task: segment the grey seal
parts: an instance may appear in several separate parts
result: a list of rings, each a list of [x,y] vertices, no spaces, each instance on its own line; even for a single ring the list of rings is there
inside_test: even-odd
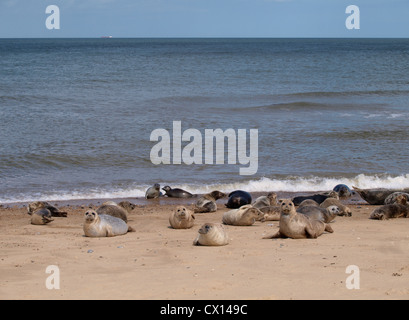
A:
[[[227,196],[225,193],[216,190],[199,198],[195,205],[194,212],[197,213],[201,213],[216,212],[217,210],[217,206],[216,201]]]
[[[214,223],[206,223],[198,230],[198,235],[194,241],[193,244],[197,246],[226,246],[229,242],[229,238],[228,234],[226,230],[222,224]]]
[[[339,199],[338,193],[334,192],[336,191],[332,191],[327,194],[317,194],[309,196],[298,196],[293,198],[292,201],[294,205],[298,206],[305,200],[311,199],[315,201],[319,204],[320,204],[328,198],[334,198]]]
[[[339,215],[340,211],[338,207],[336,206],[330,206],[327,208],[318,207],[314,206],[304,206],[299,208],[298,207],[297,212],[303,214],[307,216],[313,220],[317,220],[321,221],[325,223],[329,223],[333,221],[335,217]]]
[[[279,227],[279,231],[273,235],[264,237],[264,239],[285,238],[301,239],[312,238],[317,238],[323,234],[326,231],[333,234],[333,230],[330,225],[318,220],[314,220],[305,215],[297,213],[294,206],[293,202],[289,199],[285,199],[281,201],[281,213]]]
[[[237,209],[233,209],[229,211],[224,213],[222,218],[222,222],[227,225],[242,226],[249,226],[253,225],[257,221],[261,221],[264,217],[264,213],[259,210],[260,209],[255,208],[251,205],[246,205]]]
[[[28,214],[31,215],[36,211],[43,208],[48,209],[53,217],[67,217],[67,212],[62,212],[57,208],[53,206],[51,206],[48,202],[42,201],[36,201],[31,203],[27,206]]]
[[[396,198],[396,203],[392,204],[385,205],[381,207],[376,209],[371,213],[370,218],[370,219],[385,220],[396,218],[409,218],[409,206],[408,206],[406,197],[403,195],[398,195]]]
[[[163,194],[160,191],[160,184],[156,183],[151,187],[146,190],[145,197],[147,199],[154,199],[158,198]]]
[[[194,225],[195,217],[192,211],[182,206],[179,206],[170,214],[169,221],[170,224],[173,229],[189,229],[193,227]]]
[[[384,204],[386,199],[392,194],[396,192],[401,192],[408,193],[409,189],[398,190],[388,189],[362,189],[355,187],[352,188],[361,196],[362,200],[363,199],[367,202],[372,205],[382,205]]]
[[[234,209],[240,208],[241,206],[251,204],[252,202],[252,198],[250,194],[250,193],[241,190],[238,190],[234,191],[229,194],[229,198],[227,204],[225,205],[227,208]]]
[[[85,213],[85,219],[83,227],[84,235],[87,237],[112,237],[125,234],[134,230],[125,223],[122,219],[107,215],[101,214],[100,216],[95,210],[90,210]]]
[[[45,207],[34,212],[31,216],[31,224],[36,225],[44,225],[49,223],[53,221],[51,212],[47,209]]]

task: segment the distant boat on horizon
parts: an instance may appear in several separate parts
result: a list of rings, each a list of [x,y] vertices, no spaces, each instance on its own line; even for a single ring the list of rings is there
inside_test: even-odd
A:
[[[106,39],[109,38],[113,38],[113,36],[109,35],[111,36],[102,36],[100,37]]]

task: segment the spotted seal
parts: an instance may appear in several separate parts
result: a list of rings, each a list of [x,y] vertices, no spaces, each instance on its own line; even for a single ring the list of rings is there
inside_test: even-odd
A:
[[[31,224],[36,225],[45,225],[53,221],[52,217],[52,213],[48,209],[44,208],[37,210],[31,215]]]
[[[303,207],[299,207],[296,211],[307,216],[313,220],[317,220],[321,221],[325,223],[329,223],[333,221],[335,217],[339,215],[340,211],[338,207],[336,206],[330,206],[327,208],[318,207],[314,206],[301,206]]]
[[[370,218],[371,219],[382,220],[386,220],[396,218],[409,218],[409,205],[408,205],[406,197],[403,195],[398,195],[396,198],[396,203],[392,204],[384,205],[376,209],[371,213]]]

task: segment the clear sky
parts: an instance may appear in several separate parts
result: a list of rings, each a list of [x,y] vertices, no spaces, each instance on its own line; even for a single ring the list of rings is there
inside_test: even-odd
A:
[[[409,0],[238,0],[0,0],[0,38],[21,37],[98,37],[106,35],[117,37],[405,37],[409,38]],[[344,24],[348,16],[344,10],[351,4],[359,6],[360,12],[360,30],[348,30]],[[47,16],[45,12],[48,5],[57,5],[60,10],[60,30],[47,30],[45,23]]]

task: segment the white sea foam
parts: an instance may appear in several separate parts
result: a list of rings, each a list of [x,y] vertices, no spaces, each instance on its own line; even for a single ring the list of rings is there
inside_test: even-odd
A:
[[[288,177],[284,179],[277,179],[265,177],[257,180],[227,183],[217,183],[208,185],[200,184],[191,184],[161,183],[162,186],[169,185],[175,188],[181,188],[195,194],[202,194],[217,190],[228,192],[240,189],[250,192],[265,192],[269,191],[284,192],[312,192],[332,190],[337,184],[345,184],[352,188],[354,186],[365,189],[370,188],[385,188],[396,189],[409,188],[409,174],[397,176],[383,175],[374,175],[372,176],[361,174],[351,178],[319,177]],[[124,189],[108,190],[95,189],[91,190],[80,190],[69,192],[65,191],[31,195],[20,195],[13,197],[0,199],[0,203],[6,204],[10,203],[38,201],[59,201],[89,199],[141,198],[143,198],[146,190],[149,186],[145,185],[133,186]]]

